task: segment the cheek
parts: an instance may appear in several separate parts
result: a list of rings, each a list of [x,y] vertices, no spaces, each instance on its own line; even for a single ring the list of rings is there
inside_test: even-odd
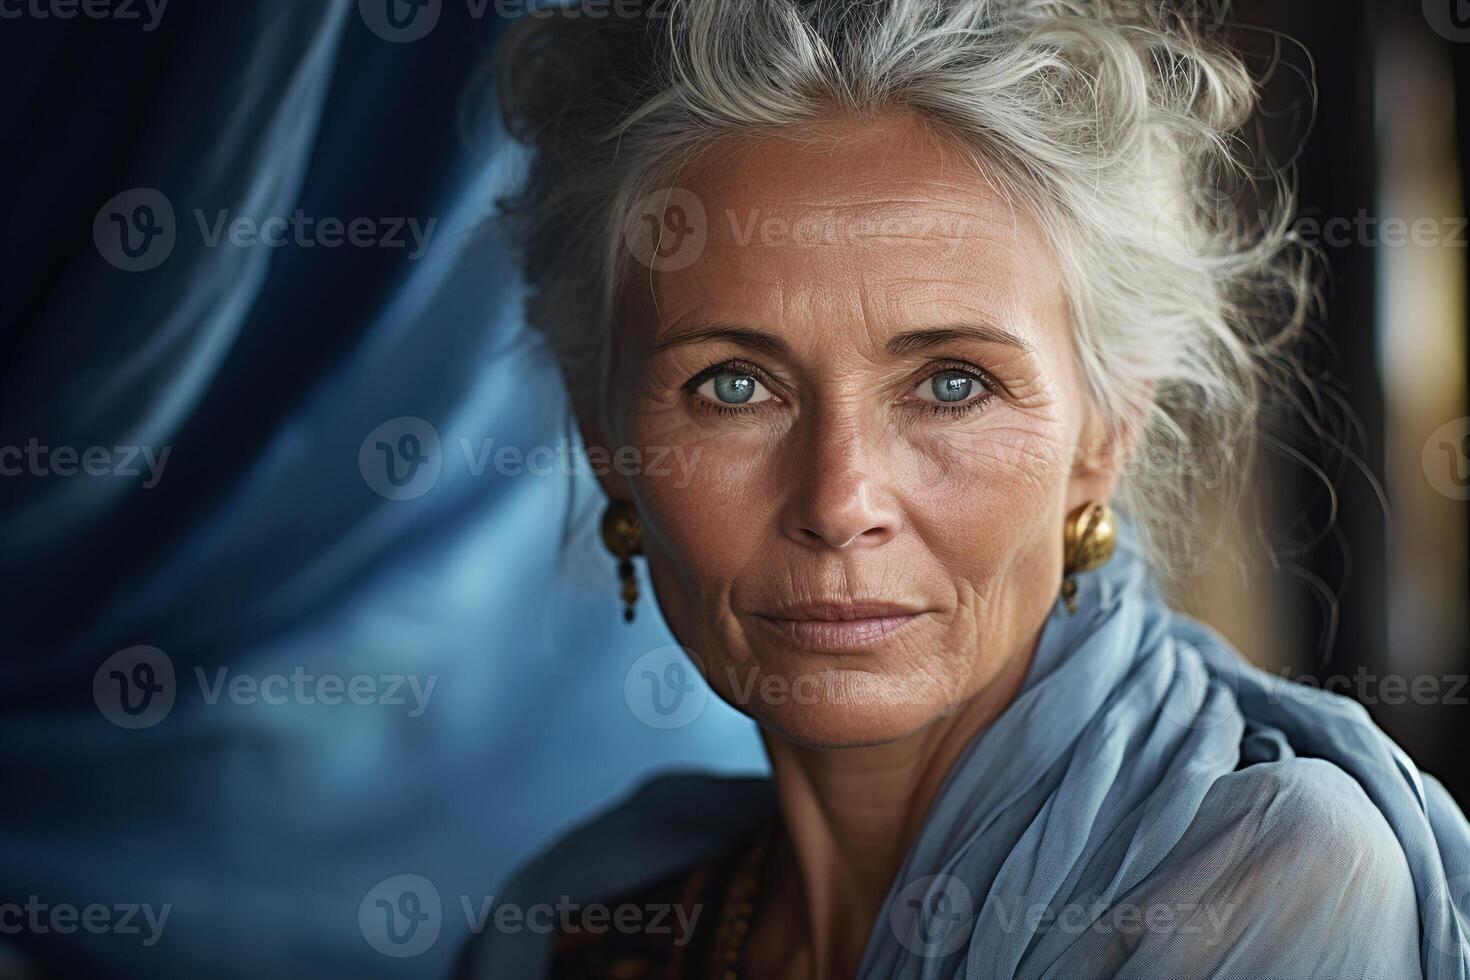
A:
[[[660,599],[677,600],[680,610],[665,610],[672,620],[688,608],[704,609],[703,615],[718,617],[727,605],[732,584],[753,569],[759,571],[768,561],[781,494],[772,442],[748,438],[738,432],[711,436],[708,429],[693,422],[661,426],[656,434],[644,428],[637,443],[674,460],[671,477],[640,474],[633,487],[644,521],[645,547],[652,571],[659,580]]]
[[[1048,614],[1056,594],[1049,584],[1061,580],[1061,530],[1071,457],[1064,421],[1047,416],[1023,416],[1017,412],[1015,418],[964,438],[951,437],[925,457],[931,468],[927,479],[915,483],[908,510],[918,536],[955,591],[956,610],[950,628],[955,639],[949,668],[954,684],[969,695],[1011,657],[1020,654],[1030,632]]]
[[[1051,525],[1066,493],[1070,456],[1064,424],[1054,418],[1011,412],[1011,417],[994,419],[974,431],[941,433],[916,446],[913,455],[916,478],[909,482],[910,517],[937,556],[951,567],[973,564],[992,568],[1036,531]]]

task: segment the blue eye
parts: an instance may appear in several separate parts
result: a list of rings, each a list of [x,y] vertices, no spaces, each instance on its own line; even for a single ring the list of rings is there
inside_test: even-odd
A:
[[[703,382],[696,390],[697,394],[718,405],[739,405],[762,402],[770,398],[772,394],[753,376],[736,371],[727,371],[716,375]]]
[[[971,374],[957,370],[944,370],[920,383],[914,393],[921,400],[951,405],[968,401],[980,386],[978,380]]]
[[[745,376],[721,375],[714,379],[714,390],[717,397],[720,401],[734,404],[748,402],[755,392],[756,384],[755,379]]]

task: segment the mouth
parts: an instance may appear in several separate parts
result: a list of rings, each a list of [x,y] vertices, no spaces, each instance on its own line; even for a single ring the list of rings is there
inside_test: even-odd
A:
[[[877,602],[856,604],[836,603],[802,604],[754,614],[757,620],[785,638],[806,649],[819,652],[838,652],[855,651],[881,643],[907,628],[923,614],[922,610],[896,603]]]

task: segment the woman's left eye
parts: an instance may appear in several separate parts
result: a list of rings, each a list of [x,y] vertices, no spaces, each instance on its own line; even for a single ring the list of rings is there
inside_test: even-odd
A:
[[[969,372],[953,369],[947,369],[928,377],[915,388],[914,393],[918,399],[942,407],[967,407],[980,399],[988,391],[982,380]]]

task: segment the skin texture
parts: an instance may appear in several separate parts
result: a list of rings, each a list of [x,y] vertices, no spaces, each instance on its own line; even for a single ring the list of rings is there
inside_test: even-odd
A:
[[[1004,198],[964,155],[916,117],[897,114],[867,119],[834,118],[763,138],[726,138],[687,166],[677,182],[704,206],[708,239],[694,261],[634,266],[623,295],[607,414],[611,433],[583,425],[589,445],[677,449],[697,458],[688,484],[652,475],[605,477],[609,497],[634,500],[643,522],[648,573],[666,621],[721,697],[759,722],[780,794],[786,830],[745,958],[752,976],[829,977],[853,975],[886,890],[953,758],[1015,697],[1062,582],[1064,520],[1076,506],[1112,496],[1126,445],[1104,444],[1076,373],[1069,306],[1055,259],[1035,221]],[[857,651],[802,647],[767,616],[796,602],[897,602],[919,613],[900,630]],[[730,376],[759,382],[751,401],[721,410],[712,379],[689,390],[702,371],[731,360]],[[950,369],[973,374],[968,413],[937,412],[930,380]],[[987,327],[1017,342],[923,332]],[[760,337],[715,334],[732,328]]]

